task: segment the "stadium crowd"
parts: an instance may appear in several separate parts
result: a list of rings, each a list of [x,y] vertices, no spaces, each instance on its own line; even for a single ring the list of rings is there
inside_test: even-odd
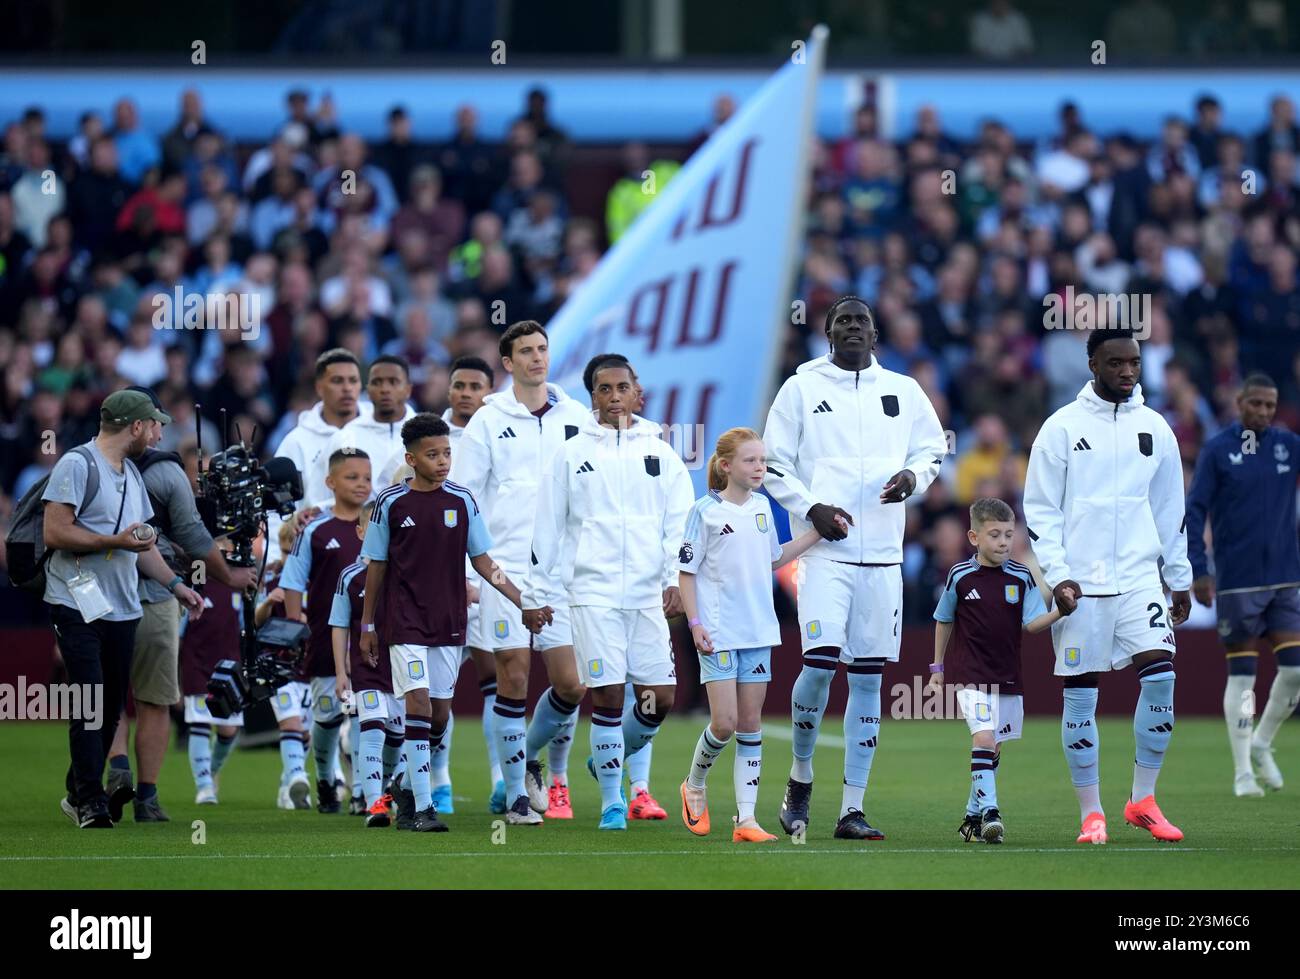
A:
[[[648,166],[668,181],[682,160],[654,159],[638,144],[623,148],[627,175],[610,188],[605,214],[579,213],[572,205],[572,145],[538,89],[501,138],[481,131],[472,105],[455,109],[455,137],[442,146],[416,142],[407,110],[390,110],[386,138],[370,145],[340,127],[332,100],[291,92],[284,122],[265,145],[235,145],[206,114],[199,92],[184,91],[175,124],[162,133],[145,130],[129,97],[117,101],[110,120],[87,111],[70,141],[53,140],[38,106],[3,124],[0,170],[0,519],[66,450],[95,436],[102,399],[131,383],[152,387],[170,416],[162,449],[192,438],[194,402],[204,407],[204,446],[216,445],[222,410],[265,457],[314,403],[312,365],[323,350],[343,346],[367,364],[382,353],[398,353],[411,363],[416,408],[441,412],[448,404],[448,364],[459,355],[481,356],[496,364],[497,338],[510,322],[549,318],[594,268],[603,250],[652,199],[628,191]],[[1202,442],[1233,419],[1236,386],[1250,370],[1265,370],[1280,384],[1279,424],[1300,423],[1300,131],[1290,99],[1274,98],[1261,132],[1236,131],[1213,95],[1204,95],[1184,117],[1170,116],[1153,142],[1092,130],[1075,105],[1063,105],[1052,137],[1028,142],[991,117],[971,142],[953,136],[933,108],[923,108],[905,140],[883,138],[871,105],[855,112],[849,137],[818,144],[797,293],[807,310],[785,339],[781,376],[827,348],[817,328],[832,297],[853,292],[873,304],[882,331],[881,362],[918,379],[956,443],[939,482],[908,513],[904,609],[911,620],[927,619],[948,567],[967,556],[964,509],[978,496],[1001,497],[1019,508],[1028,448],[1040,423],[1088,380],[1084,331],[1045,329],[1044,298],[1078,292],[1151,296],[1142,378],[1145,400],[1165,414],[1179,439],[1188,481]],[[175,303],[157,307],[154,297],[235,293],[255,324],[245,331],[189,329]],[[724,123],[735,103],[720,95],[711,125]]]

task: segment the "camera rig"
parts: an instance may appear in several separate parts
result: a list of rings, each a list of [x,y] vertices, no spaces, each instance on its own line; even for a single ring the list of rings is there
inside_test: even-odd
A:
[[[227,537],[233,546],[226,559],[232,567],[256,567],[253,545],[259,533],[268,533],[267,513],[274,511],[283,518],[292,518],[295,503],[303,498],[302,477],[290,459],[274,458],[264,465],[257,460],[236,425],[237,442],[214,455],[204,468],[200,433],[198,485],[196,503],[201,520],[214,538]],[[308,631],[304,624],[281,618],[270,619],[259,632],[254,623],[255,602],[245,595],[238,659],[220,660],[208,682],[207,704],[214,717],[227,717],[273,695],[277,688],[292,680],[305,650]],[[258,582],[264,578],[266,553],[264,548]],[[201,406],[196,405],[196,430],[200,428]]]

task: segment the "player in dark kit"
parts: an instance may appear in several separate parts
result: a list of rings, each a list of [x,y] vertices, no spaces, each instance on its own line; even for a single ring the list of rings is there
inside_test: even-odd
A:
[[[188,751],[191,769],[196,787],[196,805],[217,805],[217,777],[234,746],[243,723],[242,712],[223,718],[214,718],[206,703],[207,683],[218,662],[238,656],[243,610],[243,596],[215,578],[210,578],[198,589],[203,598],[205,613],[201,618],[188,624],[181,643],[180,656],[181,689],[184,707],[184,718],[188,728]],[[215,749],[212,744],[213,728],[217,733]]]
[[[336,681],[336,693],[340,701],[354,704],[359,718],[358,776],[367,806],[365,827],[387,827],[390,823],[390,807],[394,798],[385,788],[395,776],[401,776],[400,762],[405,720],[403,706],[392,694],[391,668],[387,658],[382,656],[374,667],[362,656],[360,648],[360,629],[365,596],[366,562],[362,559],[346,568],[340,575],[333,599],[330,617]],[[374,504],[368,504],[363,510],[363,520],[357,527],[358,538],[363,540]],[[414,812],[399,813],[398,829],[409,829]]]
[[[1273,756],[1273,739],[1284,720],[1294,713],[1300,694],[1300,550],[1297,546],[1296,466],[1300,464],[1300,436],[1273,424],[1278,402],[1277,385],[1264,373],[1247,376],[1237,400],[1240,420],[1204,443],[1187,499],[1188,554],[1194,574],[1193,589],[1196,600],[1207,607],[1217,599],[1218,630],[1226,648],[1228,673],[1223,704],[1235,769],[1234,794],[1239,797],[1263,796],[1257,776],[1271,789],[1281,790],[1284,780]],[[1255,644],[1265,637],[1276,655],[1277,673],[1257,727],[1253,723],[1257,654]],[[1210,574],[1203,534],[1208,515],[1213,539],[1214,573]]]
[[[467,554],[475,571],[519,608],[519,591],[487,553],[492,538],[469,490],[446,480],[452,463],[448,424],[438,416],[422,412],[403,425],[402,437],[413,476],[379,493],[360,553],[368,562],[359,645],[370,666],[377,666],[383,647],[390,658],[394,694],[405,699],[406,721],[404,760],[409,787],[398,790],[399,800],[409,790],[416,811],[412,828],[416,832],[446,832],[431,799],[430,759],[445,730],[468,624],[464,563]],[[382,640],[376,635],[376,621],[383,625]],[[552,611],[547,607],[541,617],[549,622]]]
[[[317,772],[318,811],[335,814],[341,809],[336,785],[340,728],[345,719],[344,707],[335,695],[334,663],[329,622],[333,594],[341,571],[357,559],[361,545],[356,529],[361,519],[361,510],[371,493],[371,461],[360,449],[343,448],[331,454],[326,484],[334,494],[334,507],[306,526],[297,538],[283,570],[280,581],[289,618],[298,617],[305,592],[308,625],[310,630],[305,670],[310,678],[313,719],[311,737]]]
[[[1021,665],[1021,631],[1040,632],[1060,618],[1059,610],[1048,612],[1030,569],[1009,558],[1015,531],[1014,513],[1003,500],[982,497],[971,506],[969,540],[978,549],[975,556],[952,567],[934,615],[936,621],[935,654],[929,686],[938,691],[947,682],[956,685],[956,699],[972,735],[970,796],[959,834],[968,842],[977,837],[990,844],[1002,843],[1004,828],[998,805],[995,781],[1001,742],[1020,738],[1023,721]],[[951,637],[956,655],[945,664],[945,654]]]

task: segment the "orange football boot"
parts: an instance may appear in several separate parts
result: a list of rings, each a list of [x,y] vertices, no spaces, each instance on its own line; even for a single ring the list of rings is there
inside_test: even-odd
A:
[[[1105,818],[1102,813],[1092,812],[1084,819],[1080,833],[1076,841],[1078,843],[1089,843],[1099,845],[1108,843],[1108,838]]]
[[[573,819],[574,816],[570,800],[568,786],[559,782],[558,778],[553,777],[552,784],[548,789],[549,803],[544,815],[544,819]]]
[[[710,819],[704,790],[692,790],[685,780],[680,787],[680,793],[682,801],[682,819],[688,829],[697,836],[707,836],[710,831]],[[702,806],[698,813],[693,811],[688,800],[688,791],[698,792]]]
[[[738,843],[742,842],[759,843],[775,842],[778,838],[774,835],[762,829],[755,819],[750,818],[742,823],[738,821],[734,824],[732,843]]]
[[[637,790],[628,810],[628,818],[634,820],[663,820],[667,818],[667,813],[650,794],[647,790]]]
[[[1157,841],[1173,842],[1181,841],[1184,836],[1181,830],[1169,822],[1159,809],[1152,794],[1138,801],[1126,803],[1124,815],[1126,822],[1137,828],[1148,830]]]

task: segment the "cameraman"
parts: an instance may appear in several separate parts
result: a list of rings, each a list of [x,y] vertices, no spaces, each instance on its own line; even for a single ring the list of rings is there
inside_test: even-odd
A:
[[[181,615],[180,602],[160,583],[142,574],[138,590],[143,613],[136,631],[130,681],[137,717],[135,752],[140,779],[138,792],[134,789],[128,754],[129,724],[124,713],[109,753],[108,796],[116,811],[135,795],[134,816],[136,823],[169,821],[158,800],[156,787],[170,734],[170,709],[180,698],[178,673]],[[189,578],[192,585],[202,583],[191,578],[191,560],[202,559],[205,573],[238,593],[249,589],[257,577],[253,568],[231,568],[199,517],[190,480],[179,455],[154,448],[162,436],[162,425],[156,425],[149,439],[150,446],[134,461],[143,478],[153,513],[148,522],[157,530],[157,548],[175,575]],[[148,398],[159,413],[164,414],[157,396],[145,387],[127,388]]]
[[[167,564],[155,546],[152,530],[137,534],[152,511],[143,479],[131,459],[141,456],[171,417],[155,408],[148,397],[138,392],[118,391],[106,398],[101,408],[99,433],[89,445],[99,477],[99,492],[84,506],[89,462],[79,453],[66,453],[54,466],[44,492],[44,545],[53,552],[46,567],[46,600],[70,682],[102,685],[103,723],[98,731],[87,729],[84,717],[70,720],[71,765],[66,778],[67,795],[61,809],[81,828],[112,828],[115,821],[103,783],[105,761],[125,698],[136,629],[142,613],[138,595],[138,570],[164,584],[196,619],[202,612],[202,601]]]

